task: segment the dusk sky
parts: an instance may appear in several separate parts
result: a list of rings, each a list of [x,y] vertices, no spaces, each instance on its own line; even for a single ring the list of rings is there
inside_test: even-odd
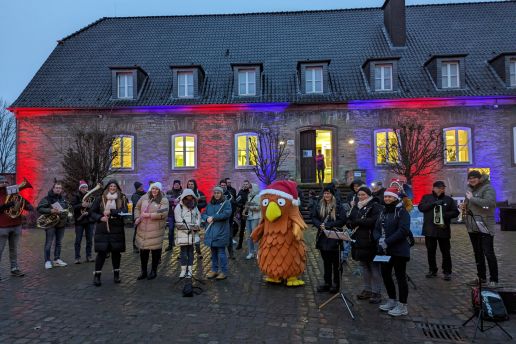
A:
[[[0,35],[2,47],[0,55],[0,98],[6,100],[9,105],[16,99],[55,47],[56,41],[103,17],[124,16],[140,16],[229,13],[248,12],[283,11],[349,8],[366,7],[381,7],[385,0],[328,0],[310,1],[306,0],[286,1],[269,0],[249,1],[223,0],[219,1],[197,0],[184,1],[170,0],[149,0],[145,1],[129,0],[44,0],[2,0],[0,4]],[[466,0],[453,1],[439,0],[406,0],[407,5],[455,2],[479,2],[483,0],[470,1]]]

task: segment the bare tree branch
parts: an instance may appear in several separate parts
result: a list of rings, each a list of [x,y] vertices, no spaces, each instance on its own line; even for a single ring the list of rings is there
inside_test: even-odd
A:
[[[250,147],[250,160],[254,162],[253,170],[260,181],[267,185],[271,184],[278,177],[278,170],[288,156],[288,152],[286,149],[285,141],[280,138],[280,133],[278,129],[270,128],[265,128],[258,133],[256,140],[249,139]]]
[[[15,173],[15,159],[16,137],[16,120],[13,114],[7,110],[7,103],[0,99],[0,173]]]

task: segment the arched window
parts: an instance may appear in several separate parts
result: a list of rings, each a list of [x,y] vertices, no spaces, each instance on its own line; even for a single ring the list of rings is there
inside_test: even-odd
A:
[[[257,145],[258,137],[256,133],[248,132],[244,133],[239,133],[235,135],[235,168],[247,168],[256,165],[256,162],[252,153],[252,147]]]
[[[444,137],[445,151],[445,164],[472,164],[471,129],[466,127],[451,127],[449,128],[445,128],[443,133]]]
[[[193,134],[187,134],[183,133],[173,135],[171,140],[172,150],[172,169],[179,169],[188,168],[186,169],[196,168],[197,162],[197,136]]]
[[[111,168],[114,169],[130,170],[134,170],[134,136],[130,135],[116,135],[112,143],[111,152],[115,153],[114,157],[111,163]]]

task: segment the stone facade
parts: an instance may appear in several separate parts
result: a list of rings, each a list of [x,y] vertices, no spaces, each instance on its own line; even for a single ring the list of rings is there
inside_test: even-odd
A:
[[[133,182],[138,180],[146,184],[151,180],[162,181],[168,190],[175,178],[186,184],[187,179],[194,178],[198,180],[201,190],[210,194],[211,188],[223,177],[231,177],[236,187],[240,186],[244,179],[257,180],[252,170],[235,168],[235,133],[254,131],[265,126],[277,126],[288,143],[289,158],[281,168],[281,176],[288,175],[300,179],[299,135],[305,129],[331,129],[334,136],[334,179],[344,181],[346,171],[364,169],[368,183],[374,180],[388,181],[393,176],[385,168],[374,166],[374,129],[390,128],[397,117],[413,117],[433,127],[442,128],[459,126],[472,128],[472,163],[467,165],[443,167],[441,173],[434,176],[415,178],[414,185],[416,199],[430,190],[432,180],[443,179],[449,187],[448,192],[459,197],[464,194],[467,170],[471,167],[491,168],[491,180],[497,192],[498,200],[516,201],[516,173],[512,132],[516,124],[516,106],[460,106],[432,108],[348,109],[344,106],[298,106],[280,113],[256,112],[241,112],[217,114],[167,113],[113,114],[100,116],[96,113],[82,113],[40,114],[33,116],[18,113],[17,178],[27,177],[35,187],[30,198],[38,200],[45,195],[55,177],[59,178],[62,173],[61,163],[63,150],[68,146],[70,139],[70,128],[77,125],[86,126],[94,121],[108,121],[116,124],[118,133],[135,135],[135,167],[133,171],[120,172],[113,175],[120,181],[124,191],[130,195],[133,191]],[[172,170],[171,136],[178,133],[196,134],[197,140],[197,169]]]

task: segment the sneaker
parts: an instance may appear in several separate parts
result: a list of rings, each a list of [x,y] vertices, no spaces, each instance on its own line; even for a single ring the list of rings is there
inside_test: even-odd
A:
[[[17,268],[16,268],[12,270],[11,271],[11,275],[18,277],[24,277],[22,276],[26,275]]]
[[[53,265],[57,267],[63,267],[67,266],[67,262],[66,264],[63,260],[59,259],[58,259],[53,261]]]
[[[75,258],[74,264],[81,264],[81,262],[79,258],[77,258],[76,260]]]
[[[208,279],[212,279],[216,277],[217,277],[218,273],[216,272],[211,271],[207,273],[206,276]]]
[[[246,257],[245,259],[248,260],[252,259],[254,256],[252,253],[249,253]]]
[[[369,298],[369,303],[374,304],[379,304],[381,302],[382,298],[380,293],[372,293],[370,300]]]
[[[406,315],[408,315],[408,313],[407,304],[404,304],[399,302],[396,307],[389,311],[388,312],[389,315],[395,317]]]
[[[451,274],[445,274],[444,273],[443,280],[447,281],[451,281],[452,277],[451,279]]]
[[[217,280],[223,280],[227,278],[227,276],[223,273],[222,272],[218,274],[215,278]]]
[[[52,262],[50,261],[46,261],[44,267],[45,265],[45,269],[52,269],[53,267]]]
[[[430,271],[424,276],[427,278],[432,278],[437,277],[437,272],[435,271]]]
[[[496,288],[498,286],[498,282],[494,281],[490,281],[488,284],[488,287],[492,288]]]
[[[478,284],[478,280],[480,279],[476,278],[468,282],[467,283],[468,286],[477,286]],[[480,280],[482,284],[488,283],[487,282],[487,280],[483,278],[481,279]]]
[[[396,307],[397,305],[397,301],[393,299],[388,299],[385,303],[379,306],[379,309],[382,311],[390,311]]]

